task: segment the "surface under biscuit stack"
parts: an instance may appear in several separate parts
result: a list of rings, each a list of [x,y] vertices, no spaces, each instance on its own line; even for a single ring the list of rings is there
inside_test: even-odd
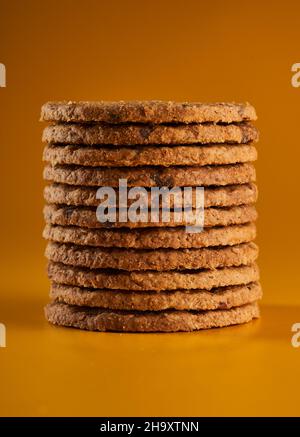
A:
[[[262,295],[256,261],[259,249],[255,243],[257,214],[255,207],[257,196],[254,162],[257,156],[254,144],[258,139],[258,132],[251,122],[256,119],[255,109],[250,104],[210,104],[163,102],[152,101],[148,102],[79,102],[55,102],[44,104],[41,120],[51,122],[44,130],[43,139],[46,143],[43,156],[45,161],[44,178],[50,182],[44,193],[47,204],[44,211],[46,225],[43,236],[48,240],[46,255],[49,261],[48,274],[51,281],[51,302],[46,308],[46,317],[52,324],[102,331],[164,332],[189,331],[245,323],[259,317],[258,301]],[[102,186],[118,187],[119,179],[127,179],[128,187],[189,187],[204,186],[204,231],[196,233],[187,233],[185,220],[176,223],[175,212],[171,212],[171,221],[154,223],[100,223],[96,216],[96,209],[100,202],[96,198],[96,190]]]

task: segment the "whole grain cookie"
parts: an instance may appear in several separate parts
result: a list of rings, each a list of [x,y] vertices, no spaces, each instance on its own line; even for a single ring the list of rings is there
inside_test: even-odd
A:
[[[133,272],[129,272],[113,270],[98,270],[69,266],[59,263],[55,263],[50,261],[48,265],[48,275],[51,280],[60,284],[94,288],[140,291],[151,290],[155,291],[185,289],[202,289],[209,290],[213,288],[232,285],[240,285],[258,281],[259,279],[259,271],[256,264],[252,264],[247,266],[229,267],[210,270],[211,269],[204,270],[159,272],[151,271]]]
[[[82,207],[60,206],[52,204],[44,206],[44,217],[47,224],[66,226],[76,226],[90,228],[131,228],[129,229],[150,227],[154,228],[159,227],[175,227],[187,225],[196,225],[198,216],[203,213],[199,210],[193,210],[189,211],[188,216],[184,216],[180,211],[169,211],[169,221],[164,221],[161,216],[157,222],[151,221],[151,212],[145,215],[145,221],[134,222],[128,221],[119,221],[119,211],[117,211],[116,217],[117,221],[101,223],[97,218],[96,213],[96,209],[92,207]],[[255,221],[257,218],[257,212],[254,205],[242,205],[230,207],[206,208],[204,211],[204,227],[219,226],[226,226],[234,224],[242,224]],[[157,210],[158,214],[162,211]]]
[[[43,234],[45,239],[62,243],[71,243],[79,245],[97,247],[113,247],[124,248],[147,249],[172,248],[172,249],[189,248],[200,248],[212,246],[218,246],[233,245],[251,241],[255,239],[256,235],[256,227],[254,223],[248,223],[244,225],[234,225],[223,227],[204,228],[203,232],[197,233],[187,233],[185,228],[157,228],[153,229],[149,228],[143,229],[94,229],[82,228],[75,226],[60,226],[46,225]]]
[[[190,249],[163,249],[150,251],[148,250],[100,248],[85,247],[74,245],[59,243],[49,242],[47,246],[45,254],[48,259],[52,261],[74,266],[87,267],[93,269],[115,269],[131,271],[144,270],[149,270],[164,271],[178,269],[184,269],[217,268],[229,266],[235,266],[251,264],[257,259],[258,253],[258,247],[254,242],[231,246],[227,246],[214,248]]]
[[[123,123],[131,122],[148,123],[191,123],[220,122],[227,123],[256,120],[256,116],[255,109],[248,103],[243,104],[239,103],[196,103],[165,101],[127,101],[109,102],[105,101],[91,102],[74,102],[70,101],[56,102],[48,102],[43,105],[41,113],[41,120],[46,121],[69,122],[77,122],[81,123],[88,122]]]
[[[204,191],[204,201],[205,207],[232,206],[247,204],[252,204],[256,202],[258,195],[257,186],[253,183],[248,184],[232,185],[221,187],[207,187]],[[72,206],[98,206],[99,201],[96,197],[97,188],[93,187],[76,186],[54,183],[45,187],[44,192],[44,198],[48,204],[60,204]],[[143,208],[149,207],[151,203],[151,195],[149,189],[142,203]],[[196,207],[196,201],[195,190],[193,190],[191,202],[185,203],[189,207]],[[170,196],[170,208],[174,208],[174,200],[173,196]],[[130,206],[134,201],[128,198],[128,206]],[[119,203],[119,197],[117,191],[116,196],[117,206]],[[153,198],[157,196],[152,193]]]
[[[254,165],[250,163],[242,163],[244,164],[225,165],[196,167],[198,166],[174,167],[165,168],[163,167],[144,167],[132,168],[128,167],[120,168],[86,167],[78,166],[59,165],[53,166],[49,164],[44,168],[44,179],[58,183],[62,183],[71,185],[90,186],[99,186],[119,187],[119,179],[126,179],[128,187],[167,187],[200,186],[219,186],[255,182],[256,176]]]
[[[259,317],[259,308],[257,303],[252,303],[227,310],[201,311],[197,312],[181,311],[141,312],[132,312],[104,310],[100,309],[67,305],[62,303],[51,303],[46,306],[45,313],[47,320],[53,324],[64,326],[73,327],[87,330],[102,331],[139,332],[165,332],[192,331],[196,330],[220,327],[250,322],[252,320]]]
[[[95,289],[75,287],[53,283],[51,285],[50,296],[53,301],[67,304],[116,310],[153,311],[160,311],[169,309],[184,310],[203,310],[228,309],[239,306],[259,300],[262,296],[261,286],[257,281],[249,284],[236,286],[215,288],[210,291],[204,290],[183,290],[154,292],[149,291],[141,292],[134,292],[118,290],[111,290]]]
[[[56,145],[49,145],[44,148],[43,159],[53,165],[59,164],[64,165],[68,164],[96,167],[131,167],[148,165],[168,167],[170,166],[195,165],[199,166],[242,163],[255,161],[257,158],[257,152],[255,147],[251,145],[200,146],[185,146],[161,147],[153,146],[129,148],[95,147],[89,147],[69,145],[64,146]]]
[[[184,144],[203,143],[201,144],[218,143],[246,143],[258,140],[258,131],[253,125],[246,123],[221,125],[212,123],[205,124],[173,125],[164,125],[160,124],[154,125],[135,125],[137,124],[125,125],[93,124],[84,125],[78,124],[57,124],[48,126],[44,129],[43,136],[43,141],[50,143],[69,144],[92,145],[103,144],[115,146],[138,145]]]

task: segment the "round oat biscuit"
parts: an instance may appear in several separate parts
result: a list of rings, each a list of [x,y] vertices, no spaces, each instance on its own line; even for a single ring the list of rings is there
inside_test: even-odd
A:
[[[138,124],[124,125],[92,124],[85,125],[79,124],[55,124],[46,127],[43,132],[43,141],[48,143],[69,144],[92,145],[98,145],[102,144],[114,146],[141,145],[156,145],[168,144],[172,145],[202,143],[200,144],[221,143],[247,143],[258,140],[258,131],[254,126],[248,123],[232,124],[220,124],[209,123],[205,124],[173,125],[146,125]]]
[[[250,163],[243,163],[241,164],[197,167],[198,166],[184,167],[171,167],[167,168],[157,167],[144,167],[132,168],[128,167],[120,168],[87,167],[77,166],[59,165],[53,166],[49,164],[44,169],[44,179],[58,183],[73,185],[102,187],[100,186],[119,187],[119,179],[126,179],[128,187],[169,187],[218,186],[255,182],[256,176],[254,165]]]
[[[154,290],[152,291],[187,289],[202,289],[209,290],[213,288],[232,285],[240,285],[254,282],[259,280],[259,271],[256,263],[246,266],[230,267],[215,269],[160,272],[152,271],[139,271],[129,272],[114,270],[100,270],[69,266],[59,263],[55,263],[50,261],[48,265],[48,275],[50,279],[57,283],[82,287],[117,289],[137,291]]]
[[[259,300],[262,296],[261,286],[257,281],[249,284],[226,287],[215,288],[210,291],[204,290],[187,290],[165,291],[155,292],[151,291],[139,292],[133,292],[121,290],[94,289],[70,286],[53,283],[51,284],[50,295],[52,301],[74,305],[119,310],[150,311],[160,311],[169,309],[184,310],[203,310],[228,309],[239,306]]]
[[[202,214],[201,210],[189,210],[187,217],[178,211],[169,211],[169,221],[164,221],[162,216],[158,217],[158,222],[153,222],[150,211],[145,217],[145,221],[134,222],[130,221],[120,221],[118,215],[120,210],[116,211],[116,222],[108,222],[102,223],[97,219],[96,212],[96,208],[92,207],[84,207],[64,206],[51,204],[44,207],[44,217],[47,224],[66,226],[76,226],[90,228],[128,228],[132,229],[149,227],[153,228],[160,227],[175,227],[188,225],[192,226],[197,224],[197,216]],[[254,205],[239,205],[241,206],[210,208],[204,209],[204,227],[219,226],[226,226],[234,224],[242,224],[255,221],[257,218],[257,212]],[[157,214],[161,213],[158,209]]]
[[[257,259],[258,253],[258,246],[253,242],[232,246],[226,246],[215,248],[189,249],[165,249],[149,250],[98,248],[86,247],[61,243],[49,242],[46,249],[45,254],[50,261],[62,263],[66,265],[85,267],[93,269],[116,269],[130,271],[146,270],[165,271],[179,269],[184,269],[217,268],[229,266],[235,266],[251,264]]]
[[[204,191],[204,201],[205,207],[232,206],[247,204],[252,204],[257,201],[258,193],[257,186],[253,183],[248,184],[232,185],[221,187],[207,187]],[[62,204],[72,206],[99,206],[99,199],[96,198],[97,188],[93,187],[76,186],[54,183],[45,187],[44,192],[44,198],[48,204]],[[142,207],[145,208],[151,206],[151,199],[159,197],[147,190],[146,196],[142,199]],[[195,208],[196,204],[196,200],[195,189],[192,192],[192,201],[186,202],[186,206]],[[174,197],[170,195],[170,208],[174,208]],[[117,190],[116,197],[117,206],[119,203],[119,196]],[[135,201],[128,199],[128,207]]]
[[[108,310],[67,305],[62,303],[52,303],[47,305],[45,309],[45,315],[47,320],[51,323],[56,325],[72,327],[86,330],[101,331],[136,332],[174,332],[183,331],[188,332],[203,329],[222,327],[250,322],[252,320],[259,317],[259,305],[255,302],[227,310],[201,311],[181,311],[171,310],[156,312],[143,312]]]
[[[76,165],[96,167],[132,167],[148,165],[168,167],[171,166],[195,165],[199,166],[242,163],[247,162],[254,162],[257,158],[257,152],[255,147],[251,145],[227,145],[209,146],[205,147],[201,146],[187,146],[159,147],[155,146],[123,148],[101,147],[86,147],[70,145],[63,146],[57,145],[47,145],[44,150],[43,155],[43,159],[53,165]]]
[[[257,119],[255,108],[248,103],[243,104],[239,103],[214,103],[182,102],[150,100],[151,101],[122,101],[114,102],[104,101],[88,102],[84,101],[78,102],[67,101],[57,102],[48,102],[42,106],[41,115],[41,121],[85,123],[94,122],[119,123],[125,123],[129,122],[138,123],[196,123],[217,122],[228,123],[255,120]]]
[[[253,241],[256,237],[256,226],[253,222],[242,225],[234,225],[222,227],[217,227],[205,228],[201,233],[187,233],[185,227],[171,228],[111,229],[92,229],[75,226],[46,225],[43,234],[43,238],[53,241],[63,243],[71,243],[84,246],[101,247],[133,248],[138,249],[150,249],[169,248],[173,249],[188,248],[200,248],[212,246],[220,246],[233,245]]]

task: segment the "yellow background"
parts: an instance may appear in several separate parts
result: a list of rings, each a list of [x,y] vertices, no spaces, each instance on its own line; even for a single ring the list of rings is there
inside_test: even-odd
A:
[[[291,324],[300,322],[299,265],[299,160],[300,90],[291,86],[291,65],[300,61],[300,4],[298,0],[276,1],[126,1],[66,0],[24,1],[0,0],[0,61],[7,67],[7,87],[0,89],[1,198],[0,321],[7,325],[7,349],[0,349],[0,415],[281,415],[298,414],[300,350],[290,346]],[[183,101],[250,101],[257,109],[261,134],[258,163],[260,268],[265,295],[262,320],[246,326],[192,334],[156,335],[97,334],[51,327],[44,321],[42,309],[47,300],[48,282],[45,274],[42,208],[42,125],[38,122],[41,105],[48,100],[87,100],[152,99],[156,98]]]

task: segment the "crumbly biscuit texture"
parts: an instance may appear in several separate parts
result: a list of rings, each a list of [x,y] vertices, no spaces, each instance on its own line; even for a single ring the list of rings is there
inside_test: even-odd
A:
[[[228,287],[215,288],[210,291],[204,290],[194,290],[190,291],[184,290],[153,292],[149,291],[141,292],[134,292],[118,290],[84,288],[52,283],[50,293],[51,301],[73,305],[121,310],[148,311],[160,311],[169,309],[184,310],[203,310],[228,309],[239,306],[259,300],[262,296],[261,286],[257,281],[246,285],[240,285]]]
[[[126,229],[95,229],[83,228],[76,226],[60,226],[46,225],[43,234],[45,239],[62,243],[72,243],[83,246],[146,249],[173,248],[171,249],[190,248],[199,248],[213,246],[218,246],[233,245],[251,241],[255,239],[256,235],[256,227],[254,223],[248,223],[244,225],[235,225],[223,227],[219,227],[205,228],[201,233],[187,233],[185,227],[173,228],[154,228],[134,229],[130,230]]]
[[[228,123],[255,120],[257,118],[254,107],[247,103],[196,103],[165,101],[131,101],[108,102],[104,101],[92,102],[74,102],[70,101],[56,102],[48,102],[43,105],[41,113],[41,120],[46,121],[71,122],[95,122],[118,123],[136,122],[145,123],[188,123],[221,122]]]
[[[61,303],[50,303],[45,309],[45,314],[48,321],[56,325],[73,327],[87,330],[100,331],[141,332],[171,332],[186,331],[186,332],[203,329],[213,328],[245,323],[259,317],[259,309],[256,302],[227,310],[220,310],[200,312],[178,311],[144,312],[130,312],[106,310],[84,307],[72,306]]]
[[[170,168],[158,167],[144,167],[132,168],[128,167],[120,168],[87,167],[77,166],[59,165],[53,166],[49,164],[44,167],[44,179],[53,182],[72,185],[101,187],[99,186],[119,187],[119,179],[126,179],[128,187],[155,187],[214,186],[222,186],[255,182],[256,174],[253,164],[249,163],[213,166],[168,167]]]
[[[185,269],[216,268],[228,266],[235,266],[251,264],[257,259],[258,253],[258,247],[254,242],[231,246],[226,246],[218,248],[186,249],[181,250],[167,249],[159,249],[152,251],[147,250],[123,249],[109,249],[86,247],[60,243],[49,242],[46,249],[46,257],[50,260],[68,265],[84,267],[95,269],[116,269],[129,271],[140,270],[148,270],[163,271],[179,269]]]
[[[155,291],[185,289],[189,290],[196,289],[201,289],[210,290],[213,288],[232,285],[248,284],[259,280],[259,271],[256,264],[252,264],[247,266],[229,267],[217,269],[157,272],[155,271],[139,271],[129,272],[109,270],[108,271],[69,266],[59,263],[55,263],[50,261],[48,265],[48,275],[50,279],[57,283],[82,287],[118,289],[137,291],[141,291],[150,290]]]
[[[164,220],[161,215],[155,223],[151,218],[151,213],[146,214],[143,221],[121,221],[119,214],[120,210],[116,212],[116,222],[100,222],[97,217],[95,208],[75,207],[69,207],[53,205],[46,205],[44,208],[44,217],[47,224],[67,226],[77,226],[96,229],[97,228],[128,228],[133,229],[140,228],[175,227],[189,225],[193,226],[200,222],[199,216],[203,213],[199,210],[192,210],[185,216],[182,212],[174,211],[169,213],[168,221]],[[257,212],[254,205],[242,205],[230,207],[216,208],[211,207],[204,210],[204,227],[219,226],[226,226],[234,224],[243,224],[257,220]],[[156,214],[160,214],[159,209]]]
[[[207,187],[204,191],[204,201],[205,207],[232,206],[246,204],[252,204],[256,202],[258,195],[257,186],[253,183],[248,184],[232,185],[221,187]],[[45,187],[44,192],[44,198],[48,204],[60,204],[72,206],[99,206],[99,199],[96,198],[97,188],[93,187],[76,186],[54,183]],[[154,200],[155,195],[148,190],[143,200],[142,207],[149,207],[151,204],[151,195]],[[193,189],[191,202],[186,199],[186,206],[196,207],[196,193]],[[170,208],[174,208],[174,197],[170,195]],[[117,205],[119,205],[119,197],[117,191],[116,196]],[[128,199],[128,207],[135,201]]]
[[[115,148],[109,147],[86,147],[70,145],[63,146],[57,145],[49,145],[44,148],[43,159],[53,165],[76,165],[97,167],[132,167],[149,165],[166,167],[173,166],[194,165],[201,166],[210,165],[231,164],[256,161],[257,157],[257,153],[256,148],[252,145],[228,145],[208,146],[209,147],[200,146],[148,147]]]
[[[212,123],[205,124],[175,125],[123,125],[93,124],[89,125],[71,124],[56,124],[48,126],[44,129],[43,136],[43,141],[50,143],[69,144],[92,145],[98,145],[102,144],[114,146],[141,145],[184,144],[192,144],[197,143],[206,144],[217,143],[221,144],[226,143],[232,143],[236,144],[253,142],[258,140],[258,132],[255,126],[247,123],[221,125]]]

